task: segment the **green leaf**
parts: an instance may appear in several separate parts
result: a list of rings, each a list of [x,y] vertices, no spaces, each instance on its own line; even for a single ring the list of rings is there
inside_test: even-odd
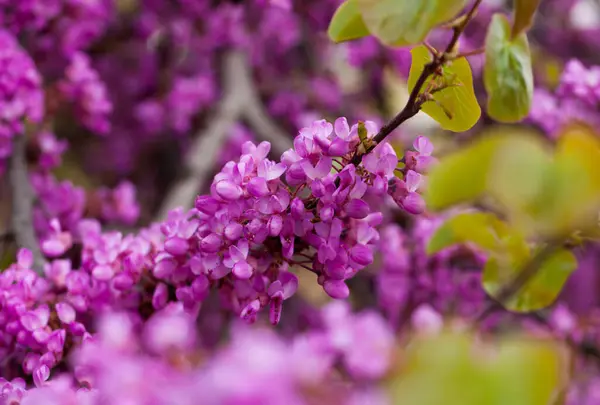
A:
[[[507,309],[517,312],[527,312],[539,310],[552,304],[560,293],[567,279],[577,266],[576,258],[569,250],[561,249],[556,252],[541,265],[534,277],[509,300],[504,305]],[[483,274],[483,287],[490,296],[495,297],[503,287],[514,279],[526,261],[511,266],[501,265],[492,257],[486,264]]]
[[[502,139],[500,136],[484,136],[478,141],[465,148],[460,149],[456,152],[441,159],[438,165],[433,168],[428,176],[428,186],[424,195],[425,200],[430,210],[439,211],[460,203],[471,202],[481,197],[486,191],[487,187],[488,175],[497,146]]]
[[[498,256],[506,256],[513,263],[518,262],[529,256],[529,249],[522,235],[511,228],[492,214],[479,212],[458,214],[449,219],[437,229],[427,246],[427,254],[433,254],[453,244],[472,243],[492,254]]]
[[[454,18],[464,7],[469,2],[467,0],[356,0],[363,19],[370,32],[383,43],[390,46],[404,46],[417,44],[423,41],[431,29]]]
[[[463,57],[447,63],[443,68],[443,76],[432,79],[434,88],[444,88],[433,93],[433,101],[426,101],[422,106],[422,110],[436,121],[445,129],[455,132],[463,132],[471,128],[478,121],[481,114],[481,110],[474,92],[471,68],[467,60]],[[412,61],[408,81],[409,92],[414,88],[426,64],[432,60],[432,56],[427,48],[423,45],[411,49]],[[428,83],[420,92],[427,91]]]
[[[488,369],[492,390],[497,394],[496,405],[541,405],[560,404],[556,397],[565,389],[569,379],[568,365],[569,357],[567,351],[554,342],[550,341],[527,339],[513,339],[502,342],[494,366]]]
[[[431,210],[441,210],[455,204],[475,201],[486,194],[496,198],[496,202],[509,211],[515,211],[524,209],[533,203],[539,194],[547,175],[548,168],[553,161],[547,144],[527,129],[498,127],[486,131],[471,145],[441,159],[440,163],[433,168],[428,178],[429,185],[425,194],[425,199]]]
[[[530,231],[535,227],[533,223],[534,219],[533,214],[540,195],[549,182],[553,181],[552,169],[553,160],[549,144],[540,140],[540,138],[525,130],[518,130],[512,129],[512,136],[518,136],[518,139],[502,142],[498,142],[488,176],[486,187],[489,195],[497,202],[512,224],[517,226],[521,229]]]
[[[532,26],[535,13],[541,1],[542,0],[514,0],[514,18],[511,35],[512,38],[516,38],[522,33],[528,30]]]
[[[534,225],[533,231],[548,236],[562,236],[567,235],[577,230],[586,235],[598,234],[598,213],[600,209],[600,141],[597,134],[589,128],[582,126],[574,126],[565,129],[560,135],[552,165],[537,197],[526,212],[532,218]]]
[[[489,115],[497,121],[508,123],[518,122],[528,115],[533,95],[533,72],[528,41],[524,32],[511,41],[510,32],[510,25],[506,17],[501,14],[495,14],[488,28],[485,44],[485,50],[486,60],[484,68],[484,84],[488,95],[487,110]]]
[[[552,184],[548,184],[548,190],[553,187],[553,204],[545,204],[547,215],[539,219],[541,224],[549,220],[557,234],[571,231],[575,228],[586,230],[593,226],[597,226],[598,214],[600,206],[600,141],[597,134],[591,128],[583,126],[574,126],[566,129],[559,140],[555,158],[557,170]],[[541,200],[540,206],[544,206]]]
[[[361,16],[358,4],[358,0],[347,0],[339,6],[331,20],[328,30],[329,39],[337,43],[361,38],[369,35],[369,32]]]
[[[428,186],[424,196],[429,209],[436,211],[458,204],[476,201],[488,197],[505,213],[511,225],[527,235],[538,234],[548,237],[565,237],[576,231],[581,231],[585,235],[598,235],[598,213],[600,209],[600,139],[590,128],[577,126],[570,128],[561,133],[555,153],[550,153],[549,145],[538,137],[534,137],[526,131],[517,129],[500,129],[485,133],[471,145],[445,157],[433,168],[428,177]]]
[[[549,405],[567,381],[566,373],[568,357],[564,348],[557,343],[549,340],[516,338],[489,343],[481,343],[481,339],[464,332],[445,332],[435,336],[420,336],[410,342],[403,357],[403,366],[390,381],[389,388],[393,404],[426,405],[437,405],[455,402],[450,398],[459,398],[460,405]]]

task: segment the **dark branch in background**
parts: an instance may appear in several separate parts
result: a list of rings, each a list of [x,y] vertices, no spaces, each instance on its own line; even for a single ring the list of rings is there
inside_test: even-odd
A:
[[[588,341],[577,342],[570,337],[566,337],[565,341],[569,346],[573,350],[578,353],[587,358],[592,358],[596,360],[596,361],[600,361],[600,350],[592,343]],[[535,313],[529,314],[532,318],[541,324],[551,329],[551,325],[549,323],[547,318],[542,314],[538,312],[533,312]]]
[[[43,274],[44,268],[46,261],[40,249],[33,225],[33,211],[34,195],[30,185],[26,160],[26,145],[27,139],[24,133],[14,137],[12,155],[9,161],[9,179],[12,192],[12,209],[11,224],[17,246],[21,248],[26,248],[32,252],[33,256],[33,269],[40,274]]]
[[[184,168],[187,173],[186,177],[177,182],[164,200],[156,216],[157,220],[165,219],[170,210],[177,207],[188,209],[192,207],[195,198],[203,187],[207,184],[209,176],[211,175],[222,147],[234,124],[243,120],[247,122],[258,138],[270,141],[273,154],[280,155],[292,146],[291,138],[274,123],[265,111],[253,81],[251,68],[244,53],[237,51],[231,51],[224,55],[223,66],[223,96],[212,119],[204,130],[199,133],[191,146],[184,163]]]
[[[476,0],[468,13],[458,19],[456,24],[453,28],[453,36],[445,51],[433,56],[433,60],[426,64],[413,89],[405,106],[390,122],[383,126],[373,139],[373,143],[362,154],[356,153],[350,162],[356,166],[361,162],[363,155],[370,152],[398,127],[403,123],[417,114],[421,109],[422,105],[427,99],[420,93],[428,78],[439,70],[443,65],[454,57],[459,38],[464,31],[466,27],[475,15],[478,8],[483,0]]]

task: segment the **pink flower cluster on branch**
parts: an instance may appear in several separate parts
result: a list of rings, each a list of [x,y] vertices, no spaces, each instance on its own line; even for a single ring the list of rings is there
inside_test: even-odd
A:
[[[138,233],[125,236],[118,232],[102,232],[99,221],[82,218],[84,195],[67,183],[57,183],[47,172],[33,176],[35,190],[43,197],[44,204],[35,213],[35,223],[40,236],[42,252],[53,261],[46,265],[44,276],[31,271],[31,254],[21,250],[18,262],[1,274],[2,347],[40,386],[73,349],[89,337],[99,314],[107,311],[125,311],[145,319],[177,302],[188,316],[196,317],[212,289],[217,291],[223,308],[251,323],[256,321],[262,308],[268,308],[270,323],[280,323],[284,301],[292,297],[298,288],[298,278],[293,269],[311,271],[327,294],[334,298],[345,298],[350,294],[346,281],[371,264],[380,238],[377,229],[384,219],[380,207],[394,199],[407,210],[408,195],[419,196],[407,186],[408,193],[402,201],[397,193],[404,181],[396,177],[399,160],[393,148],[384,142],[357,167],[349,163],[360,144],[357,125],[350,127],[344,117],[333,124],[320,120],[301,130],[294,143],[294,148],[284,153],[279,163],[268,159],[269,143],[243,143],[240,160],[229,161],[215,177],[209,195],[199,196],[195,208],[187,212],[174,209],[166,221]],[[419,169],[431,162],[431,146],[422,136],[414,143],[418,150],[407,155],[404,171],[409,176],[421,176],[408,167]],[[106,216],[131,218],[128,200],[133,200],[131,187],[124,185],[113,192],[126,196],[110,199],[126,206],[106,206]],[[65,206],[61,198],[70,193],[79,193],[80,206]],[[348,358],[348,368],[360,367],[361,360]],[[47,140],[49,151],[59,154],[60,147]],[[367,122],[369,139],[377,129]],[[382,368],[371,363],[373,371]]]
[[[294,148],[284,153],[280,163],[268,160],[269,144],[264,142],[257,146],[248,141],[243,146],[241,159],[227,163],[216,176],[211,187],[211,194],[198,197],[195,209],[187,213],[175,210],[161,226],[165,239],[164,246],[155,257],[153,273],[156,278],[175,287],[175,294],[188,308],[193,309],[206,297],[210,285],[217,284],[223,300],[230,309],[249,321],[254,321],[260,308],[269,307],[271,323],[279,323],[283,301],[293,295],[297,287],[297,277],[288,270],[295,265],[315,273],[318,282],[332,298],[347,298],[349,291],[346,281],[373,262],[374,246],[380,238],[376,228],[382,222],[383,214],[376,209],[390,193],[408,212],[419,213],[424,207],[416,191],[418,184],[412,177],[421,178],[418,173],[408,169],[406,183],[395,176],[398,159],[393,148],[386,143],[379,146],[357,167],[348,163],[360,142],[356,125],[350,127],[345,118],[339,118],[334,125],[323,120],[301,130],[294,142]],[[413,159],[427,161],[431,152],[428,145],[423,153],[417,151]],[[161,288],[155,302],[165,302],[167,288]],[[376,128],[369,123],[369,137],[374,136]],[[426,140],[422,137],[419,142],[425,144]]]

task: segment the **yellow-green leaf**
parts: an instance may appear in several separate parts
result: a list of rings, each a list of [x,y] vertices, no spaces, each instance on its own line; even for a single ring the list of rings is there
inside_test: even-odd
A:
[[[526,117],[529,111],[533,95],[533,72],[529,45],[526,35],[522,33],[512,40],[510,36],[510,25],[506,17],[501,14],[495,14],[488,28],[485,44],[485,50],[486,60],[484,68],[484,84],[488,95],[487,110],[489,115],[497,121],[509,123],[517,122]]]
[[[600,141],[597,134],[589,128],[581,126],[567,128],[562,134],[557,147],[556,160],[559,176],[554,180],[557,187],[555,194],[556,208],[552,215],[558,232],[576,228],[585,229],[596,225],[600,203]]]
[[[519,129],[506,129],[513,136],[518,136],[513,141],[499,133],[506,141],[497,143],[487,182],[487,190],[489,194],[500,206],[512,224],[517,225],[520,229],[530,231],[535,228],[533,213],[540,196],[546,186],[553,181],[552,168],[553,160],[551,151],[548,144],[528,131]]]
[[[511,35],[512,38],[516,38],[518,36],[522,33],[528,30],[532,25],[535,13],[541,1],[542,0],[514,0],[514,18]]]
[[[357,2],[364,21],[370,32],[386,45],[395,46],[404,46],[417,44],[423,41],[431,29],[454,18],[464,7],[469,1],[467,0],[359,0]]]
[[[582,126],[574,126],[565,129],[561,134],[554,157],[554,162],[540,193],[528,211],[535,222],[537,232],[550,236],[555,235],[566,235],[576,230],[593,234],[598,232],[598,214],[600,207],[600,141],[597,134],[590,128]]]
[[[569,375],[568,368],[569,359],[568,352],[556,342],[549,340],[517,339],[513,338],[502,343],[498,351],[497,360],[493,366],[489,368],[490,378],[494,390],[498,396],[496,400],[496,405],[548,405],[561,403],[556,400],[567,384]]]
[[[560,293],[567,279],[577,266],[576,258],[570,251],[562,249],[556,252],[549,258],[541,264],[536,273],[523,288],[516,292],[508,302],[502,304],[511,311],[522,312],[536,311],[552,304]],[[502,265],[492,257],[486,264],[483,274],[483,287],[490,296],[495,297],[503,287],[514,279],[525,263],[524,261],[515,265]]]
[[[347,0],[339,6],[331,20],[328,30],[328,34],[331,40],[335,42],[342,42],[361,38],[369,35],[369,32],[361,16],[358,4],[358,0]]]
[[[433,168],[428,176],[428,186],[424,196],[430,210],[439,211],[457,204],[472,202],[480,198],[487,192],[489,173],[493,164],[497,160],[496,154],[501,144],[512,145],[514,149],[518,149],[524,138],[521,132],[510,131],[505,133],[501,130],[486,133],[472,144],[442,158],[439,163]]]
[[[439,164],[433,168],[428,177],[428,185],[424,198],[431,210],[441,210],[457,204],[472,202],[488,196],[502,210],[511,224],[527,235],[538,234],[548,237],[565,237],[578,230],[584,235],[598,235],[598,214],[600,210],[600,139],[590,128],[578,126],[569,128],[562,132],[555,152],[551,154],[547,142],[521,129],[501,129],[485,133],[474,143],[441,159]]]
[[[412,340],[403,355],[403,366],[388,384],[393,404],[427,405],[437,405],[456,402],[465,405],[549,405],[566,383],[565,373],[568,363],[568,357],[563,346],[555,341],[518,337],[490,343],[481,343],[481,340],[464,332],[445,332],[436,336],[422,336]]]
[[[529,249],[522,235],[492,214],[479,212],[472,212],[457,215],[449,219],[438,228],[428,243],[427,254],[435,253],[451,245],[465,243],[472,243],[495,256],[504,257],[510,264],[522,261],[529,256]]]
[[[474,92],[471,68],[466,58],[459,58],[446,64],[443,69],[443,77],[428,80],[433,82],[433,86],[438,88],[445,87],[433,93],[433,101],[428,101],[423,104],[422,110],[439,123],[442,128],[455,132],[463,132],[474,126],[481,116],[481,110]],[[421,45],[411,50],[412,60],[408,81],[409,92],[414,88],[426,64],[433,59],[427,47]],[[427,91],[428,84],[426,84],[421,92]]]

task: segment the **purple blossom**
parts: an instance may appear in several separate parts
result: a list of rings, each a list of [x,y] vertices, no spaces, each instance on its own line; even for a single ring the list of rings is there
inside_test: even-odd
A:
[[[0,60],[0,69],[3,73],[2,78],[0,96],[0,110],[2,114],[0,118],[0,158],[6,159],[12,150],[10,141],[13,136],[22,135],[24,131],[23,120],[27,119],[37,123],[42,120],[44,112],[44,96],[41,88],[42,80],[30,56],[21,48],[16,39],[11,33],[5,30],[0,30],[0,46],[3,50]]]
[[[77,51],[71,58],[70,63],[65,72],[65,79],[59,83],[59,89],[66,100],[73,104],[76,115],[87,128],[99,134],[106,134],[110,129],[109,115],[112,113],[113,106],[108,97],[107,90],[104,83],[100,79],[98,74],[91,65],[91,61],[87,55]]]

